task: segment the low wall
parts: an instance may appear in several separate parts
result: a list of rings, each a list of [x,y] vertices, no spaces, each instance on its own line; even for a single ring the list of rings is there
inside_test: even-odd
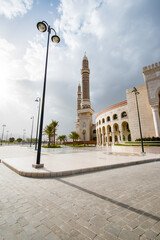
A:
[[[103,146],[105,147],[100,147],[104,150],[110,151],[113,152],[121,152],[138,153],[142,152],[142,150],[141,146],[113,146],[107,147],[109,146]],[[160,154],[160,147],[152,146],[154,147],[150,146],[144,146],[144,152],[149,153],[151,153]]]

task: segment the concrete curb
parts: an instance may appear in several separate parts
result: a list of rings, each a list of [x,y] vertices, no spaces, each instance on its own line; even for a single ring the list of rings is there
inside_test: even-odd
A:
[[[98,166],[94,167],[86,168],[71,170],[62,171],[56,172],[38,172],[38,169],[37,172],[27,172],[19,170],[9,164],[4,161],[6,160],[2,160],[2,163],[12,170],[18,174],[22,176],[36,178],[50,178],[68,176],[78,174],[90,173],[92,172],[105,170],[109,170],[111,169],[125,167],[140,164],[150,163],[153,162],[160,161],[160,158],[156,159],[151,159],[136,161],[129,162],[116,164],[110,165]]]

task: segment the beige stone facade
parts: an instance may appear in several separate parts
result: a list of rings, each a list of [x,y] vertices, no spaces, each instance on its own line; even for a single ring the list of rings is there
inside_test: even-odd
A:
[[[138,138],[140,138],[140,133],[138,117],[135,92],[134,94],[133,89],[134,88],[126,90],[126,98],[127,100],[109,107],[97,114],[96,119],[96,126],[97,144],[100,145],[106,146],[116,143],[122,143],[128,141],[134,141]],[[140,117],[142,132],[142,137],[154,137],[152,136],[160,137],[160,83],[160,62],[143,68],[143,75],[145,83],[146,84],[136,87],[138,92],[137,97]]]
[[[156,63],[143,68],[143,76],[146,84],[148,95],[148,100],[152,110],[154,124],[155,130],[155,135],[158,137],[160,137],[160,113],[159,115],[160,109],[159,103],[160,101],[160,62],[158,63]]]
[[[147,89],[145,84],[142,85],[137,87],[136,87],[139,93],[137,96],[139,109],[140,117],[142,132],[142,136],[145,137],[150,137],[155,136],[154,124],[153,120],[153,116],[150,104],[149,103]],[[130,89],[126,91],[127,101],[128,110],[129,122],[129,126],[131,130],[132,141],[134,141],[138,138],[140,138],[140,134],[138,118],[136,102],[135,95],[133,91],[133,89]]]
[[[128,112],[127,101],[124,101],[109,107],[100,112],[96,117],[96,126],[97,140],[97,144],[99,145],[108,146],[112,144],[126,141],[130,140],[131,136],[130,135],[129,125]]]

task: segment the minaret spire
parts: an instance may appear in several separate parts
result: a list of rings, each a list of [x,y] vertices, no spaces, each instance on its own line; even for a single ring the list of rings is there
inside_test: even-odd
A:
[[[86,55],[86,51],[85,53],[82,61],[82,67],[81,71],[82,79],[82,108],[89,108],[91,107],[90,98],[89,80],[89,76],[90,72],[89,66],[88,59]]]

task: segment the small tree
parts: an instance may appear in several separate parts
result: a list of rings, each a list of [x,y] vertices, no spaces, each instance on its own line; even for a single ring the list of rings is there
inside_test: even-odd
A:
[[[52,120],[51,124],[49,125],[52,127],[53,135],[53,145],[55,145],[56,131],[57,131],[58,123],[57,121]]]
[[[51,139],[53,136],[53,128],[50,123],[49,125],[47,125],[43,131],[43,133],[45,133],[48,137],[48,147],[50,147]]]
[[[65,135],[61,135],[57,138],[60,142],[60,145],[63,141],[64,143],[67,139],[67,136]]]
[[[9,137],[9,142],[14,142],[15,140],[14,136],[13,138],[12,136],[10,139]]]
[[[17,138],[17,142],[19,143],[22,142],[22,138]]]
[[[73,130],[69,136],[69,138],[73,140],[73,147],[75,145],[75,141],[79,139],[79,134],[76,132],[74,131]]]

